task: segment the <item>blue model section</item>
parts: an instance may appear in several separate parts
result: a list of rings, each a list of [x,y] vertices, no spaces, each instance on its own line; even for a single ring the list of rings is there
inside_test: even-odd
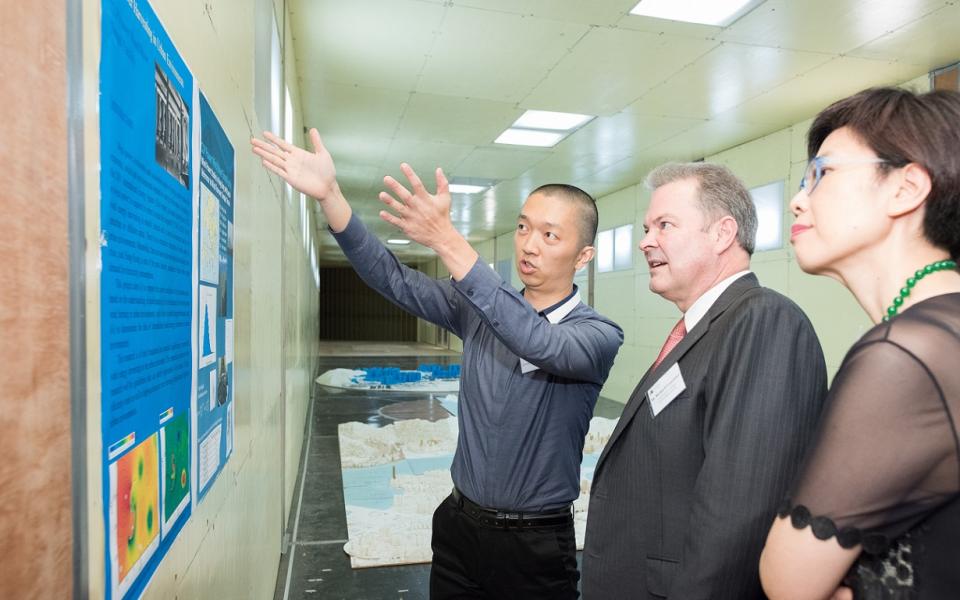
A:
[[[364,381],[368,384],[379,384],[387,386],[405,383],[415,383],[425,380],[458,379],[460,375],[460,364],[454,364],[445,366],[436,364],[420,364],[416,370],[404,370],[394,367],[370,367],[361,369],[364,373]]]

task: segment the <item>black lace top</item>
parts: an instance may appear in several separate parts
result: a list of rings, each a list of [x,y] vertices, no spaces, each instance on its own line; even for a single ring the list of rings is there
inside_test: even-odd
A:
[[[819,539],[835,538],[845,549],[861,544],[863,551],[844,582],[855,590],[855,597],[893,599],[960,598],[960,348],[960,293],[941,295],[916,304],[889,322],[872,327],[849,351],[831,387],[817,441],[788,500],[781,509],[780,516],[790,515],[796,528],[810,527]]]

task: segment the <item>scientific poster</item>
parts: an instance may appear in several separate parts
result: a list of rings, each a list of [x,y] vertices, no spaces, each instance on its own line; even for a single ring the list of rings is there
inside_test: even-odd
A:
[[[198,306],[196,335],[198,340],[197,385],[192,409],[193,459],[196,465],[193,497],[201,500],[226,463],[233,449],[233,223],[235,178],[234,149],[204,95],[199,92],[196,99],[199,110],[199,139],[195,139],[195,161],[199,166],[196,185],[197,209],[195,215],[199,236],[197,292]]]
[[[199,285],[201,244],[220,246],[220,238],[232,231],[232,203],[229,212],[230,231],[215,222],[202,238],[196,224],[199,203],[198,184],[207,180],[198,174],[199,94],[197,83],[146,0],[102,0],[99,118],[100,122],[100,264],[101,420],[105,541],[106,598],[115,599],[138,598],[190,515],[196,501],[195,426],[196,375],[200,357],[199,327],[206,326],[207,362],[214,369],[223,352],[224,310],[220,285],[232,284],[232,260],[225,274],[219,254],[202,269],[214,289],[204,297],[207,320],[198,319]],[[232,202],[232,154],[229,175]]]

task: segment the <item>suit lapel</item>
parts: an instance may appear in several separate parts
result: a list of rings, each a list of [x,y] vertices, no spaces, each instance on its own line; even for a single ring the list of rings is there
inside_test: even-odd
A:
[[[597,463],[594,476],[598,473],[610,448],[614,445],[636,415],[640,407],[646,403],[647,393],[652,385],[656,383],[662,375],[681,359],[709,330],[713,321],[722,314],[732,303],[749,290],[760,286],[754,273],[750,273],[738,279],[727,288],[717,299],[700,322],[689,332],[684,337],[656,369],[648,369],[632,393],[611,436],[605,446]]]

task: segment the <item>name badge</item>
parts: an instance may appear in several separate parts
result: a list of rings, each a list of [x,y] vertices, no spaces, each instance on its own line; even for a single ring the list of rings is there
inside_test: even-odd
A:
[[[682,376],[678,363],[675,363],[647,392],[648,399],[654,418],[681,393],[686,389],[685,383]]]

